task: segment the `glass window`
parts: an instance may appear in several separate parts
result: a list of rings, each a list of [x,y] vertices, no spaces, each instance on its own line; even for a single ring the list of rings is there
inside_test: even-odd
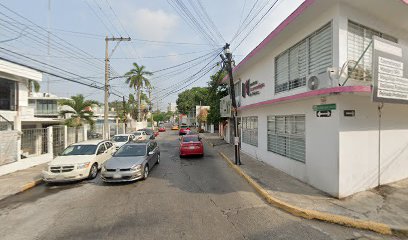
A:
[[[139,156],[145,156],[146,154],[146,145],[140,144],[142,145],[135,145],[131,144],[129,145],[127,144],[123,146],[113,155],[116,157],[120,157]]]
[[[398,43],[398,39],[388,35],[372,29],[351,21],[349,21],[348,24],[348,73],[351,78],[356,80],[367,81],[372,81],[372,48],[368,48],[367,52],[365,54],[358,64],[355,70],[352,73],[352,70],[359,59],[372,40],[374,35],[375,36],[386,39],[393,42]]]
[[[275,93],[286,91],[298,88],[306,85],[306,79],[309,74],[322,73],[329,67],[332,65],[332,24],[330,22],[290,48],[278,55],[275,59]]]
[[[103,143],[99,145],[101,146],[98,148],[98,152],[104,152],[106,149],[105,145]]]
[[[91,155],[95,154],[96,146],[97,145],[71,145],[65,149],[61,155],[63,156],[76,155]]]
[[[242,134],[241,138],[243,143],[246,143],[254,146],[258,146],[258,117],[253,116],[251,117],[243,117],[241,127],[242,125]]]
[[[267,142],[268,150],[275,153],[298,161],[305,162],[305,115],[287,115],[285,116],[268,116],[268,130],[267,135],[268,137]]]

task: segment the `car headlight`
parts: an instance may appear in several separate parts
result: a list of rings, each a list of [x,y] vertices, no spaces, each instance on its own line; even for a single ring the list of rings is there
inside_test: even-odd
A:
[[[82,163],[77,165],[77,169],[81,169],[88,168],[90,164],[90,162],[85,162],[87,163]]]
[[[136,165],[133,165],[131,168],[131,170],[137,171],[142,169],[142,165],[140,164]]]

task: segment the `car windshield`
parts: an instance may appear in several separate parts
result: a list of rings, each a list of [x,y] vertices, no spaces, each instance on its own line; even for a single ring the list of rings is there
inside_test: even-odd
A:
[[[199,141],[198,136],[187,136],[183,137],[183,142],[197,142]]]
[[[96,148],[98,146],[94,145],[71,145],[65,149],[61,155],[61,156],[80,155],[91,155],[95,154]]]
[[[185,129],[189,127],[187,126],[181,126],[181,128]]]
[[[135,132],[134,135],[136,136],[140,136],[141,134],[141,132]]]
[[[144,129],[142,130],[146,132],[146,134],[151,135],[152,135],[154,131],[150,129]]]
[[[112,140],[115,142],[127,142],[128,140],[128,136],[114,136]]]
[[[138,156],[144,156],[146,153],[146,145],[127,145],[127,144],[123,146],[113,155],[116,157],[121,157]]]

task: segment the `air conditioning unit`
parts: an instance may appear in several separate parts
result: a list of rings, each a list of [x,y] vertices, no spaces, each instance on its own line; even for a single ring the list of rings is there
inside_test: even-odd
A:
[[[306,85],[308,89],[309,90],[314,91],[312,90],[316,90],[334,87],[338,86],[338,80],[334,78],[330,77],[331,76],[331,72],[329,71],[327,71],[323,73],[310,74],[307,78],[306,81]]]

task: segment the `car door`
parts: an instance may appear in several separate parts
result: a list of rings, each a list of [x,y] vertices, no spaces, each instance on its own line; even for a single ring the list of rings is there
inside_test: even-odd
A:
[[[157,142],[153,142],[153,147],[154,155],[155,163],[157,162],[159,154],[160,154],[160,152]]]
[[[103,162],[104,162],[109,159],[112,155],[113,151],[113,144],[109,143],[111,142],[106,141],[105,143],[104,141],[105,146],[105,150],[103,154]]]
[[[106,147],[104,143],[100,143],[97,149],[96,156],[96,161],[98,164],[98,166],[102,166],[101,165],[104,161],[104,156],[106,151]]]
[[[148,160],[149,166],[152,167],[153,167],[153,166],[155,163],[155,154],[148,154],[153,151],[153,146],[152,142],[149,142],[147,146]]]

